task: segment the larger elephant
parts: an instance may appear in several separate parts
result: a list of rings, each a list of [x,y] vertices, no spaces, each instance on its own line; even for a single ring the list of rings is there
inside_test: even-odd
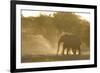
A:
[[[69,50],[72,49],[73,54],[76,55],[76,51],[78,51],[78,55],[82,54],[81,53],[80,47],[81,43],[81,41],[79,37],[75,35],[70,35],[66,34],[62,36],[61,36],[58,42],[58,44],[57,55],[58,55],[61,44],[62,43],[63,44],[62,47],[63,45],[62,51],[62,55],[64,55],[65,50],[68,55]]]

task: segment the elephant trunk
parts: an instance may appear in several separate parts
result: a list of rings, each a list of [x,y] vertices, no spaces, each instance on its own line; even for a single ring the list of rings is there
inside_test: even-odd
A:
[[[58,55],[59,54],[60,44],[60,40],[58,43],[57,54]]]

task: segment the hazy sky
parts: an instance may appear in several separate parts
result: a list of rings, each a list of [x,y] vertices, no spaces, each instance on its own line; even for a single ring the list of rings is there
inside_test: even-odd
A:
[[[31,16],[35,16],[36,17],[40,15],[41,14],[46,15],[50,15],[51,13],[51,17],[54,12],[50,12],[42,11],[22,11],[22,15],[26,17]],[[81,19],[84,19],[90,22],[90,14],[88,13],[74,13],[77,15],[81,16]]]

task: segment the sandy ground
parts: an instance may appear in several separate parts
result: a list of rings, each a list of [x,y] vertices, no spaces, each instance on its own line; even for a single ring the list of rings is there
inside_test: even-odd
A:
[[[68,61],[72,60],[70,61],[75,60],[86,60],[90,58],[90,56],[88,55],[68,55],[70,56],[66,55],[63,56],[59,55],[60,56],[54,55],[48,55],[50,56],[40,55],[37,56],[33,55],[35,56],[29,55],[27,56],[22,57],[21,63],[22,61],[22,63],[35,62],[43,62],[56,61]]]

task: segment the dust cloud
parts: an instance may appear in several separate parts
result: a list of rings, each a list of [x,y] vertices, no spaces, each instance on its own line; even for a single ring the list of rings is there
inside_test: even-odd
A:
[[[45,39],[43,35],[27,35],[27,41],[24,41],[23,39],[22,44],[22,56],[27,55],[52,55],[56,54],[56,49],[52,47],[52,46],[49,41],[48,39],[47,41],[46,37]]]

